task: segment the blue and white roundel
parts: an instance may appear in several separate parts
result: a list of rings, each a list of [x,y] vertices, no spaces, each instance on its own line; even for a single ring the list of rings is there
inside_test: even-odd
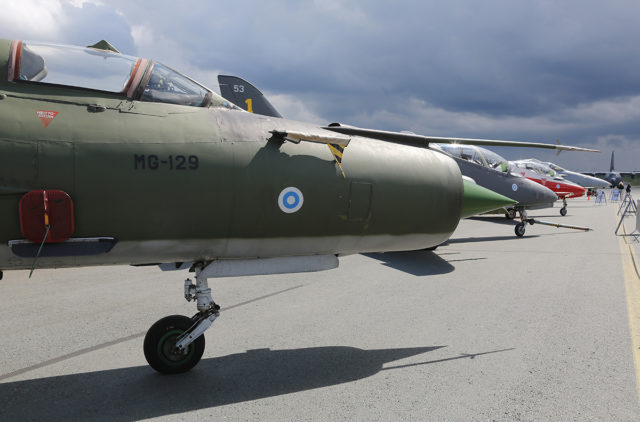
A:
[[[516,183],[515,183],[513,184],[512,185],[512,189],[514,192],[518,190],[518,187]]]
[[[298,211],[302,207],[304,199],[303,195],[301,191],[295,187],[287,187],[280,192],[278,199],[278,204],[281,210],[286,213],[293,213]]]
[[[558,189],[560,189],[560,184],[557,184],[556,187]]]

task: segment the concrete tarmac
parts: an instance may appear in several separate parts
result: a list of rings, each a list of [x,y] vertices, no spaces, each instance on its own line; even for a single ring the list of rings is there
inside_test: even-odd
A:
[[[514,236],[513,223],[502,217],[477,217],[462,221],[452,238],[433,252],[378,253],[341,257],[339,269],[317,273],[229,278],[209,281],[223,312],[206,335],[207,346],[202,361],[190,372],[174,376],[161,376],[148,367],[141,350],[144,333],[157,320],[169,314],[193,315],[196,306],[182,299],[183,281],[188,272],[162,272],[156,267],[103,267],[36,271],[30,280],[27,271],[5,272],[0,288],[0,420],[236,420],[316,421],[321,420],[599,420],[640,421],[636,371],[628,307],[640,305],[627,297],[632,281],[623,264],[626,252],[615,235],[617,204],[595,205],[593,200],[569,200],[569,215],[561,218],[558,207],[531,212],[531,216],[548,221],[593,227],[590,232],[528,224],[524,238]],[[639,253],[630,236],[623,241]]]

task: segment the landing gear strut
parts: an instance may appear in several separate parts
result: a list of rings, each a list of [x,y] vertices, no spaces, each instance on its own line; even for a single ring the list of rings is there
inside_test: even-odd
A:
[[[146,360],[152,368],[161,373],[168,374],[184,373],[194,367],[200,360],[204,352],[205,342],[203,334],[211,325],[219,315],[220,308],[212,299],[211,290],[208,286],[206,274],[203,273],[206,268],[205,263],[198,263],[194,265],[196,284],[192,284],[190,279],[185,280],[184,291],[186,301],[196,300],[198,312],[191,318],[179,315],[168,316],[156,322],[147,332],[144,342],[144,352]]]
[[[563,198],[563,206],[560,210],[561,217],[562,216],[566,216],[567,212],[567,203],[566,198]]]
[[[525,228],[527,223],[533,225],[535,221],[532,219],[528,218],[526,211],[523,207],[522,209],[518,209],[519,215],[520,213],[520,218],[521,222],[517,223],[514,229],[515,233],[518,237],[522,237],[525,233]]]

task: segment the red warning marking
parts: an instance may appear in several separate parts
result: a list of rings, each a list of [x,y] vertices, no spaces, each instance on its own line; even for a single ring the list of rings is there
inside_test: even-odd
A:
[[[36,109],[36,113],[38,117],[42,122],[45,128],[46,128],[59,113],[55,111],[37,110]]]

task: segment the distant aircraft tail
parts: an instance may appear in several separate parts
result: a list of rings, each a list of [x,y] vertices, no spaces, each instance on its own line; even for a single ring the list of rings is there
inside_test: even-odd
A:
[[[610,165],[610,170],[608,171],[613,172],[614,170],[614,151],[612,151]]]
[[[218,75],[218,79],[221,95],[226,99],[241,108],[250,112],[267,116],[281,118],[280,114],[259,90],[255,86],[239,77],[227,75]]]

